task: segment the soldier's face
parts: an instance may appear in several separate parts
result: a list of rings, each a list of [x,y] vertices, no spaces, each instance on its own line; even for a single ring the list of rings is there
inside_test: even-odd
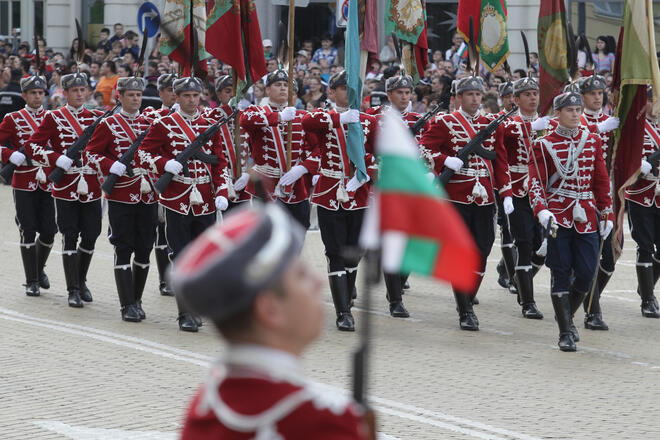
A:
[[[482,101],[483,96],[482,92],[474,90],[470,90],[462,93],[461,102],[461,108],[468,113],[472,114],[476,113],[480,106]]]
[[[41,106],[43,102],[45,94],[45,91],[41,89],[33,89],[26,92],[22,93],[23,98],[28,106],[32,108],[37,108]]]
[[[119,100],[122,104],[122,108],[128,113],[132,114],[138,111],[141,105],[142,97],[142,92],[134,90],[129,90],[121,92],[120,91]]]
[[[582,106],[568,106],[561,109],[557,112],[558,120],[559,124],[564,127],[571,129],[577,128],[580,124],[580,119],[582,112]]]
[[[201,96],[199,92],[191,91],[186,91],[181,93],[177,96],[177,100],[183,112],[190,114],[193,114],[199,106],[200,98]]]
[[[522,113],[528,115],[536,113],[538,108],[538,91],[534,90],[528,90],[519,94],[515,99],[515,103],[519,106]]]
[[[347,87],[348,86],[343,85],[336,87],[334,90],[334,99],[337,106],[342,107],[348,107],[349,103],[348,100],[347,91]]]
[[[77,108],[82,106],[84,103],[86,95],[86,86],[76,86],[63,91],[64,96],[70,106]]]
[[[593,90],[583,94],[583,99],[585,107],[586,108],[593,111],[597,111],[601,109],[603,104],[603,90]]]
[[[232,87],[226,87],[217,92],[217,96],[220,101],[222,105],[227,105],[232,97],[233,93]]]
[[[411,90],[408,88],[400,88],[388,92],[388,97],[390,102],[394,108],[401,112],[405,110],[410,102],[411,96]]]
[[[508,94],[501,97],[502,104],[506,109],[510,109],[512,104],[513,100],[512,94]]]
[[[166,107],[171,107],[176,101],[176,95],[173,91],[172,87],[167,87],[165,88],[159,92],[159,95],[163,103]]]
[[[282,104],[286,102],[288,98],[288,83],[285,81],[276,81],[266,88],[266,93],[270,100],[277,104]]]

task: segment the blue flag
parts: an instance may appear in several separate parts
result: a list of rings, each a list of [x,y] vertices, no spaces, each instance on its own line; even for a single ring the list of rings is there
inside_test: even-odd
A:
[[[360,44],[358,18],[358,0],[349,0],[349,9],[345,42],[345,66],[347,73],[347,87],[349,104],[349,108],[360,110],[361,106],[362,86],[362,82],[360,78]],[[364,139],[364,133],[360,123],[349,123],[347,138],[347,153],[350,160],[355,166],[357,179],[362,182],[367,179],[366,167],[364,159],[365,154]]]

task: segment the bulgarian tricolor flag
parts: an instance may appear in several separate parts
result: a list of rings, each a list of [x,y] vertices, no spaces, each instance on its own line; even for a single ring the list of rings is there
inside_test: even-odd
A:
[[[468,229],[449,201],[443,198],[444,194],[427,176],[429,171],[421,159],[415,142],[399,115],[386,112],[377,141],[377,152],[380,162],[379,177],[376,183],[376,193],[365,217],[361,238],[361,245],[369,250],[381,247],[383,271],[393,273],[417,273],[448,281],[459,291],[472,291],[476,285],[481,258]]]
[[[537,30],[538,34],[539,72],[539,82],[540,114],[545,115],[550,111],[554,97],[560,93],[563,86],[570,81],[567,50],[568,38],[567,20],[564,0],[541,0],[540,5]]]
[[[191,76],[191,69],[194,57],[196,57],[198,64],[195,69],[200,73],[206,70],[206,60],[209,56],[205,49],[206,23],[206,8],[204,0],[166,0],[161,20],[161,27],[163,31],[160,43],[160,51],[172,60],[177,62],[183,69],[183,76]],[[193,56],[193,36],[191,22],[196,30],[197,37],[196,48],[197,54]]]

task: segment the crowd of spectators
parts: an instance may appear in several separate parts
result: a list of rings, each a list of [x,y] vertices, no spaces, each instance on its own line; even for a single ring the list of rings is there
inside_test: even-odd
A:
[[[179,66],[160,53],[158,44],[149,54],[147,66],[137,66],[141,37],[131,30],[124,32],[123,24],[117,23],[112,29],[102,28],[96,45],[84,44],[84,55],[79,67],[89,77],[89,92],[85,107],[109,109],[115,104],[114,91],[119,77],[132,75],[143,68],[147,69],[148,88],[145,92],[145,103],[149,103],[149,97],[158,96],[155,85],[158,75],[165,73],[178,73]],[[43,38],[38,38],[36,50],[28,41],[19,42],[10,39],[0,46],[0,90],[14,79],[36,72],[36,53],[40,57],[42,69],[49,82],[50,88],[45,107],[51,109],[63,106],[64,100],[60,80],[61,76],[78,68],[76,59],[80,42],[74,38],[68,53],[56,52],[49,48]],[[294,68],[297,91],[296,107],[307,110],[327,106],[326,88],[330,76],[343,68],[344,51],[342,39],[324,35],[318,42],[307,40],[301,42],[294,58]],[[429,51],[429,63],[424,72],[420,72],[420,80],[412,95],[412,110],[423,114],[439,103],[444,111],[452,111],[450,93],[452,81],[469,74],[466,64],[465,43],[457,32],[453,37],[449,48],[436,48]],[[399,72],[394,42],[390,36],[379,53],[369,59],[363,94],[363,109],[382,104],[387,99],[384,90],[385,79]],[[598,73],[605,76],[608,86],[611,84],[615,45],[614,37],[598,37],[595,51],[590,59],[582,47],[578,57],[579,66],[583,75],[588,74],[595,68]],[[482,68],[481,73],[488,84],[483,103],[486,112],[498,112],[502,105],[497,86],[508,79],[504,69],[491,73]],[[215,58],[209,58],[202,102],[203,106],[214,107],[218,104],[213,80],[222,75],[230,73],[230,67]],[[267,70],[272,71],[282,67],[270,39],[264,39],[263,44]],[[260,104],[265,101],[264,77],[251,87],[243,102]],[[537,77],[539,68],[538,54],[531,53],[530,74]],[[512,81],[528,74],[525,69],[517,68],[512,72]]]

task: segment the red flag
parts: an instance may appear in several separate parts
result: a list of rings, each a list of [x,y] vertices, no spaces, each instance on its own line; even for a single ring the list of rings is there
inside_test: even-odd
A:
[[[554,97],[559,94],[564,84],[570,81],[568,69],[568,60],[567,51],[568,33],[566,12],[563,0],[541,0],[537,30],[538,34],[539,61],[540,113],[544,115],[551,109]]]
[[[211,55],[232,66],[240,79],[245,79],[245,66],[243,52],[241,33],[241,8],[239,2],[232,0],[209,0],[207,4],[207,30],[206,49]]]
[[[473,18],[474,28],[475,45],[479,40],[481,9],[482,9],[481,0],[476,1],[474,0],[459,0],[457,15],[457,31],[463,38],[467,42],[469,42],[469,20],[471,16]]]
[[[241,10],[244,50],[245,58],[248,68],[248,72],[251,76],[251,80],[255,81],[259,79],[267,73],[265,61],[263,45],[258,18],[255,4],[253,0],[241,0]]]

